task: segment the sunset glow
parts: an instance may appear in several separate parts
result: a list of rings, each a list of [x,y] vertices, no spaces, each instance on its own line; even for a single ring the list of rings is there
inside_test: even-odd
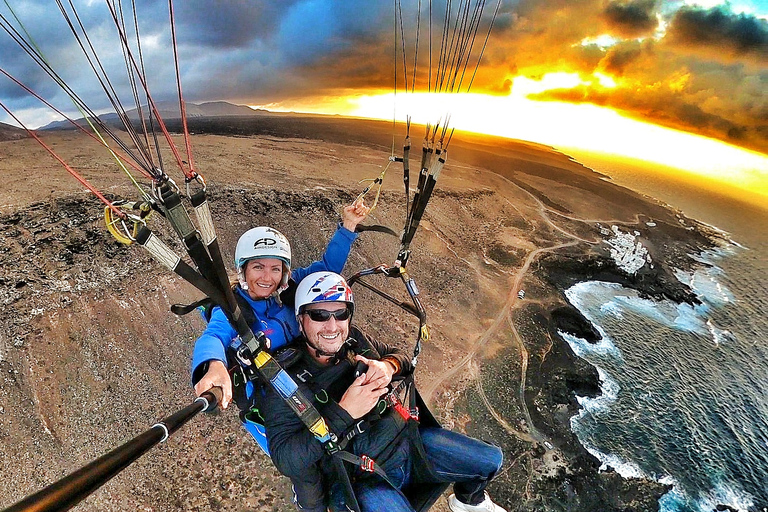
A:
[[[568,147],[656,163],[694,173],[737,188],[768,196],[768,157],[712,139],[631,119],[611,109],[587,104],[533,101],[526,96],[555,88],[571,88],[582,84],[582,79],[577,74],[551,73],[538,81],[516,77],[509,96],[494,96],[478,94],[378,93],[350,96],[345,98],[331,97],[301,104],[261,106],[273,110],[291,110],[379,119],[404,121],[409,114],[415,124],[434,123],[450,114],[450,125],[460,130],[525,140],[550,145],[567,152]],[[595,80],[609,87],[613,83],[609,76],[596,76]]]

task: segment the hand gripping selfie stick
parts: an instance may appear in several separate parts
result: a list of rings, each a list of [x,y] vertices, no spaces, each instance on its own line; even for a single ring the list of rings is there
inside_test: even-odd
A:
[[[67,476],[4,510],[3,512],[48,512],[69,510],[137,459],[155,445],[166,440],[168,437],[201,411],[208,412],[215,410],[222,397],[222,389],[217,387],[203,393],[189,405],[157,423],[145,432]]]

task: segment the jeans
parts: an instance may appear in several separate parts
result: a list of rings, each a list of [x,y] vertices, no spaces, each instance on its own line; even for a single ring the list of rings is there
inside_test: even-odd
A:
[[[497,447],[476,439],[454,432],[440,428],[424,428],[420,430],[427,459],[435,472],[437,479],[428,483],[443,483],[454,482],[454,492],[458,500],[471,505],[479,504],[484,499],[484,490],[489,482],[502,466],[503,458],[502,451]],[[406,464],[388,471],[388,476],[399,489],[395,489],[375,476],[355,483],[354,488],[362,512],[381,512],[410,511],[414,510],[400,490],[415,482],[410,460]]]

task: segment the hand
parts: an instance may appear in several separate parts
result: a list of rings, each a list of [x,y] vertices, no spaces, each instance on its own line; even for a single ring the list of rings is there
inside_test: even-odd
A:
[[[218,360],[210,360],[208,370],[199,382],[195,385],[194,389],[197,396],[214,387],[220,387],[222,390],[222,398],[220,404],[222,410],[226,409],[232,400],[232,385],[229,373],[224,363]]]
[[[353,419],[359,419],[373,409],[378,402],[381,396],[385,394],[388,390],[386,386],[380,387],[376,384],[372,382],[365,384],[367,373],[358,377],[346,391],[339,402],[339,406],[348,412]]]
[[[365,377],[364,384],[372,383],[379,387],[385,387],[389,385],[391,381],[395,371],[392,365],[384,361],[368,359],[358,354],[355,356],[355,360],[364,362],[368,367],[367,371],[364,375]]]
[[[371,209],[365,205],[362,198],[345,207],[342,212],[342,225],[350,231],[354,232],[357,225],[362,222]]]

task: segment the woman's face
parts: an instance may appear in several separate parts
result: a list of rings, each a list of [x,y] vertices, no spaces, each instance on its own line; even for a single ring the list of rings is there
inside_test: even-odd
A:
[[[262,258],[248,261],[245,266],[244,276],[248,287],[248,293],[252,299],[264,299],[268,297],[276,291],[281,282],[283,273],[283,264],[281,260],[270,258]]]

